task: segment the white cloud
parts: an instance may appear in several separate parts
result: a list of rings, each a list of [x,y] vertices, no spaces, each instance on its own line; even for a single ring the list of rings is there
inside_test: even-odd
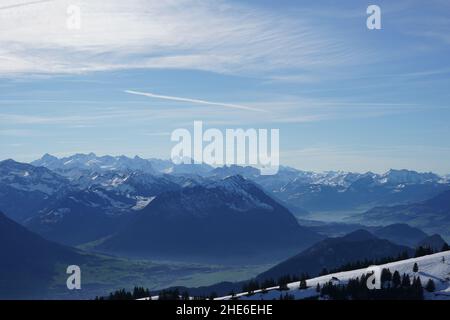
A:
[[[4,0],[0,17],[0,75],[31,73],[71,73],[132,68],[184,68],[226,73],[248,73],[269,72],[280,69],[325,67],[355,61],[355,49],[351,50],[341,41],[321,31],[320,25],[310,25],[300,19],[293,19],[260,9],[237,4],[229,5],[225,1],[169,0],[108,0],[38,1],[32,2]],[[68,5],[79,5],[81,9],[81,30],[66,29],[67,10]]]

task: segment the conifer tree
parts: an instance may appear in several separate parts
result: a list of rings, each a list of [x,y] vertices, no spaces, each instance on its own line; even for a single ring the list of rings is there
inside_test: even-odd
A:
[[[389,269],[384,268],[382,271],[381,276],[381,283],[383,284],[387,282],[390,282],[392,279],[392,274]]]
[[[307,283],[305,279],[301,279],[300,282],[299,289],[304,290],[302,289],[307,289]]]
[[[395,288],[399,287],[401,284],[401,280],[400,273],[397,271],[395,271],[392,278],[393,286]]]
[[[416,277],[418,278],[414,278],[413,288],[414,292],[413,295],[414,293],[415,298],[423,299],[423,288],[420,277]]]
[[[411,285],[411,283],[410,278],[408,274],[403,274],[401,285],[403,287],[410,287]]]
[[[431,279],[429,279],[425,288],[428,292],[434,292],[436,288],[435,285],[434,281]]]

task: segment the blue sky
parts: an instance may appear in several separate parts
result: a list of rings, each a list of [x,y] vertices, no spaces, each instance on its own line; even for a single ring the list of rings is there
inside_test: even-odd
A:
[[[13,158],[24,162],[36,159],[46,152],[61,156],[79,152],[168,158],[171,150],[170,133],[177,128],[192,128],[193,120],[202,120],[207,128],[280,128],[281,164],[308,170],[385,171],[392,167],[450,174],[450,104],[450,4],[446,1],[347,1],[341,4],[334,1],[205,1],[183,0],[176,1],[114,0],[69,1],[63,0],[30,1],[4,0],[0,8],[0,159]],[[369,4],[379,4],[382,14],[382,30],[366,29],[366,9]],[[68,6],[75,4],[81,8],[80,30],[70,30],[65,27]],[[125,90],[141,91],[175,98],[164,99],[133,95]],[[180,97],[207,101],[224,105],[177,101]],[[230,108],[227,104],[247,107],[253,110]]]

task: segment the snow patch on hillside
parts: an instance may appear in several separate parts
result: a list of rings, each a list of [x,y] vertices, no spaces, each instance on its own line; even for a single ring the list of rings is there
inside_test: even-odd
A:
[[[143,209],[149,205],[156,197],[156,196],[145,198],[147,197],[142,197],[138,196],[137,199],[136,205],[131,209],[138,211]]]

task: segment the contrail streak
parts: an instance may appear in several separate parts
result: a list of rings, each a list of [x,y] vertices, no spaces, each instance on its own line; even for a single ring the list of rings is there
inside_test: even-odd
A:
[[[172,96],[160,95],[151,93],[141,92],[129,90],[125,90],[126,93],[154,98],[182,102],[186,102],[205,105],[220,106],[229,108],[240,109],[244,110],[262,112],[267,112],[264,110],[255,108],[241,105],[224,103],[214,102],[204,100],[185,98]]]
[[[37,0],[39,1],[35,1],[29,2],[16,4],[2,7],[0,7],[0,10],[4,10],[11,9],[19,7],[21,7],[36,4],[38,4],[48,2],[52,2],[56,0]]]

